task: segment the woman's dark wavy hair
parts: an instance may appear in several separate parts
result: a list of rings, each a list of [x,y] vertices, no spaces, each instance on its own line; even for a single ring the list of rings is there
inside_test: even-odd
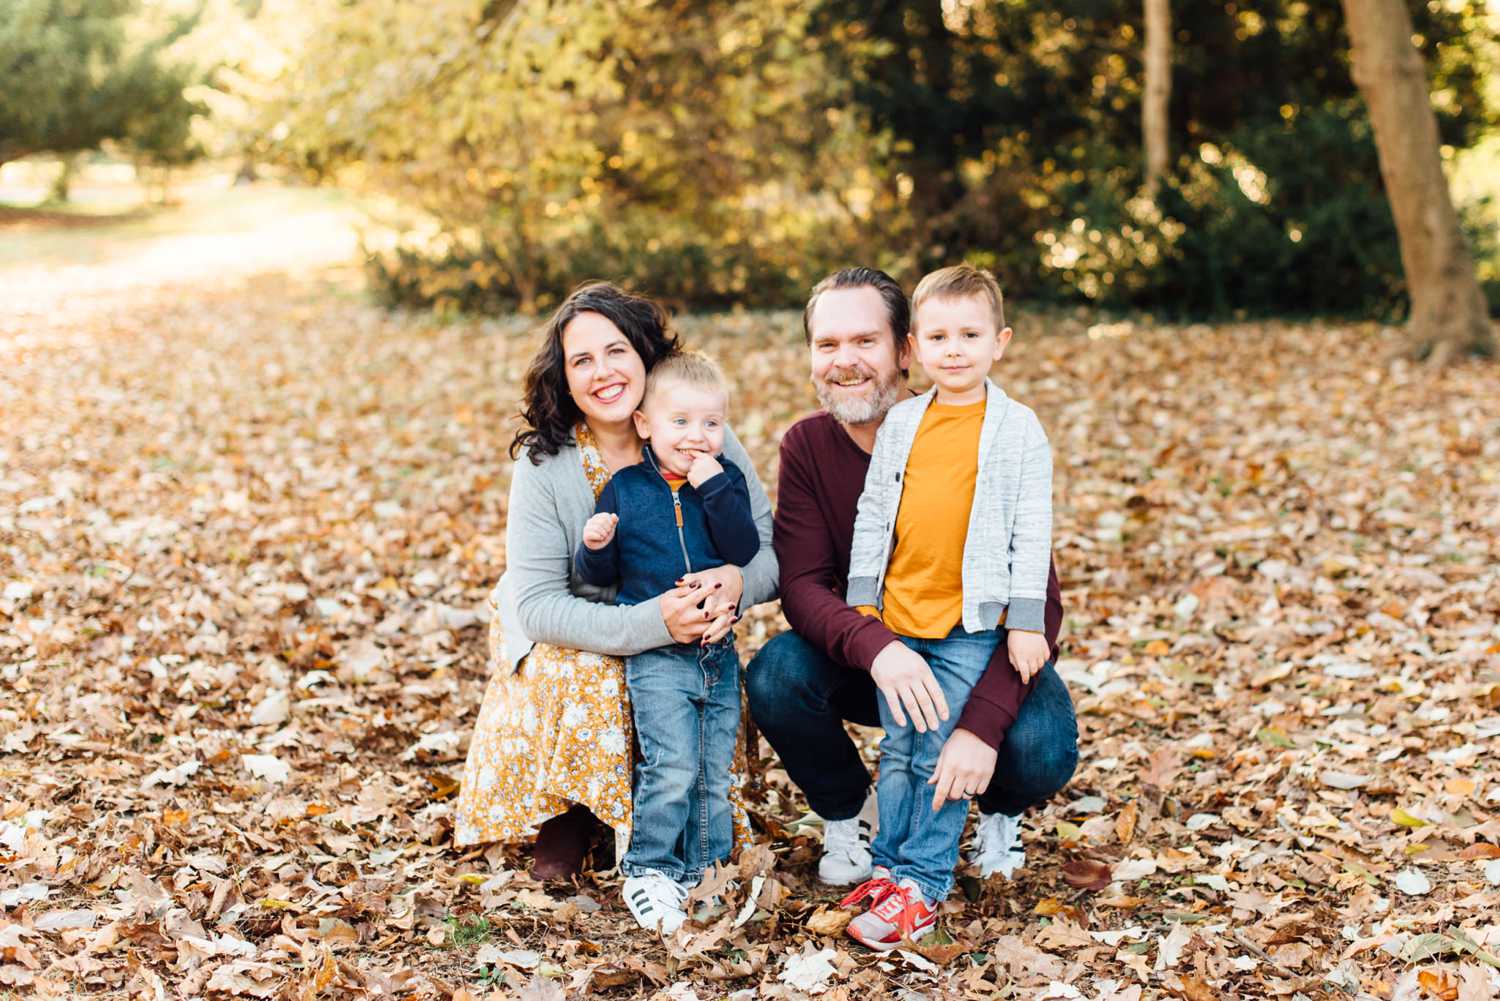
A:
[[[569,323],[581,313],[596,312],[612,322],[625,336],[650,372],[658,360],[680,349],[677,336],[670,332],[668,315],[660,305],[647,297],[635,295],[609,282],[591,281],[577,287],[558,308],[547,324],[544,344],[531,361],[524,379],[523,406],[520,415],[523,426],[512,441],[508,452],[514,461],[523,447],[528,449],[532,464],[540,464],[543,457],[554,456],[573,442],[573,429],[582,416],[568,389],[562,335]]]

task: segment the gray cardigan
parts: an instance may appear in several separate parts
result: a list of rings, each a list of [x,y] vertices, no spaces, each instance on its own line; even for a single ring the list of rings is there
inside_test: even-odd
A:
[[[544,457],[540,465],[533,465],[525,448],[515,462],[511,477],[506,529],[506,568],[492,595],[491,604],[500,617],[503,659],[514,669],[537,641],[609,655],[626,656],[674,643],[664,623],[657,599],[630,606],[613,605],[615,588],[600,589],[586,584],[574,573],[572,556],[580,542],[583,526],[595,510],[596,500],[576,447],[566,445],[557,455]],[[739,611],[775,598],[779,570],[772,547],[772,512],[769,500],[745,450],[732,432],[726,432],[724,455],[745,472],[753,516],[760,538],[760,550],[743,572],[744,588]]]
[[[963,626],[969,633],[995,628],[1004,612],[1008,629],[1044,632],[1044,614],[1051,561],[1051,497],[1052,459],[1046,435],[1035,413],[987,380],[985,414],[980,438],[976,484],[965,541],[962,566]],[[894,405],[881,424],[858,508],[851,553],[847,599],[851,605],[881,606],[907,462],[916,433],[936,390]]]

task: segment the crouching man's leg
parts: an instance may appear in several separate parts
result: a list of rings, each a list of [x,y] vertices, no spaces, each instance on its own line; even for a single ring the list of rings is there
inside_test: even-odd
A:
[[[812,810],[824,819],[824,854],[819,866],[820,880],[837,886],[864,881],[872,869],[870,842],[877,824],[874,792],[870,775],[844,725],[846,720],[869,726],[878,726],[877,690],[868,673],[835,662],[791,630],[774,637],[756,655],[747,668],[745,684],[752,718],[781,760],[791,780],[802,790]]]

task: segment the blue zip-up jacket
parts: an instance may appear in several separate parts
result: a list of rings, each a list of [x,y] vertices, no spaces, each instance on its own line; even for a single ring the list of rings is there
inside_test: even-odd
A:
[[[715,457],[724,469],[697,488],[685,482],[675,493],[663,476],[648,443],[643,449],[643,462],[617,471],[597,499],[596,512],[620,515],[614,536],[602,550],[592,550],[580,542],[574,555],[577,572],[584,581],[599,588],[619,584],[616,602],[623,605],[638,604],[671,589],[684,573],[701,571],[729,564],[745,567],[759,550],[758,532],[753,518],[744,473],[724,456]]]

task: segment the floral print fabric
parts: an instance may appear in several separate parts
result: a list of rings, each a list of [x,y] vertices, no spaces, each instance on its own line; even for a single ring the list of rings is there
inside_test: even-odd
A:
[[[488,642],[491,676],[472,736],[455,813],[455,843],[461,846],[494,842],[515,842],[534,836],[539,824],[576,804],[582,804],[614,829],[622,850],[632,822],[631,786],[634,739],[623,659],[537,642],[515,671],[502,661],[499,614],[492,600]],[[580,461],[597,497],[611,476],[585,424],[575,430]],[[730,792],[737,848],[750,841],[748,818],[743,804],[744,740],[738,740]]]

